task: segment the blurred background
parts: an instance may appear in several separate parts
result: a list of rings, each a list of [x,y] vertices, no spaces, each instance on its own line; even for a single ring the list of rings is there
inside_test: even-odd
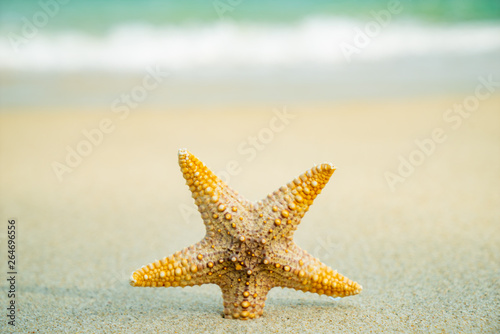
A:
[[[315,327],[332,320],[343,333],[357,330],[428,331],[431,322],[437,331],[485,331],[498,329],[498,272],[500,236],[500,2],[491,0],[349,1],[246,0],[122,1],[73,0],[1,1],[0,6],[0,214],[3,223],[14,217],[19,223],[20,283],[23,301],[19,324],[30,329],[100,332],[112,323],[116,331],[138,330],[145,324],[159,331],[165,315],[178,320],[171,329],[182,332],[182,321],[203,315],[208,322],[195,325],[208,331],[221,324],[222,303],[217,287],[155,290],[129,288],[128,278],[132,270],[202,239],[204,227],[177,165],[177,149],[186,147],[229,184],[250,200],[257,200],[323,160],[334,163],[338,169],[307,215],[294,238],[299,245],[366,288],[360,296],[349,298],[332,308],[327,300],[286,292],[271,292],[262,329],[254,326],[253,331],[302,327],[306,312],[313,312]],[[291,320],[279,317],[284,307]],[[0,231],[3,246],[6,227]]]
[[[148,66],[158,66],[171,76],[142,103],[141,107],[152,106],[164,110],[186,105],[219,106],[226,104],[255,102],[276,103],[392,98],[405,96],[467,93],[478,75],[498,71],[500,5],[497,1],[447,0],[399,1],[372,0],[360,1],[273,1],[250,0],[214,1],[201,0],[171,1],[46,1],[1,1],[0,69],[2,73],[2,110],[19,107],[50,107],[109,108],[111,101],[144,75]],[[29,100],[23,92],[29,92]]]

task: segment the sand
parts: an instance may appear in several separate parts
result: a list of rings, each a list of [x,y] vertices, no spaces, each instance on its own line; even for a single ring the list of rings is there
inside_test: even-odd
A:
[[[198,109],[170,111],[136,109],[124,120],[106,110],[25,110],[0,114],[0,199],[3,273],[7,271],[5,260],[7,219],[17,219],[17,331],[21,333],[304,333],[390,332],[494,333],[500,331],[500,130],[499,95],[480,102],[480,106],[455,129],[442,116],[455,103],[461,103],[465,96],[315,105],[287,105],[287,111],[295,117],[269,131],[275,105],[236,106],[222,110]],[[263,318],[247,322],[222,319],[222,295],[216,285],[187,288],[133,288],[127,283],[131,272],[142,265],[172,253],[201,239],[205,231],[177,165],[177,148],[186,147],[217,173],[233,172],[228,183],[248,198],[256,201],[317,163],[329,160],[339,168],[303,220],[294,241],[321,260],[365,287],[361,295],[338,300],[281,288],[270,291]],[[64,163],[68,148],[75,149],[85,138],[81,131],[95,128],[107,117],[115,126],[81,163],[59,181],[52,167],[53,161]],[[391,190],[384,173],[397,173],[400,156],[407,160],[411,156],[419,165]],[[428,140],[437,127],[445,141],[428,147],[429,155],[419,154],[415,140]],[[7,305],[6,279],[2,279],[1,301],[4,312]],[[249,136],[260,137],[259,148],[251,155]],[[12,332],[2,315],[1,332]],[[236,172],[226,166],[233,159],[240,165]]]

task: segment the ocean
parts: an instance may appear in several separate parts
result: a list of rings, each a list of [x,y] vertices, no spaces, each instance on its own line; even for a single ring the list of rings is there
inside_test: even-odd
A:
[[[335,82],[366,81],[387,76],[390,83],[391,72],[430,71],[424,81],[412,80],[415,89],[435,90],[442,86],[456,87],[454,82],[442,83],[432,68],[446,69],[452,77],[486,73],[499,73],[500,45],[500,1],[476,1],[470,0],[448,1],[302,1],[225,0],[207,1],[100,1],[52,0],[30,1],[1,1],[0,28],[0,69],[4,78],[0,99],[6,105],[15,100],[9,92],[21,84],[31,85],[19,75],[30,75],[30,82],[38,83],[46,81],[44,74],[65,73],[124,75],[128,74],[140,76],[149,66],[158,67],[192,84],[194,79],[200,87],[215,80],[230,85],[236,81],[266,85],[269,77],[287,84],[291,77],[301,81],[292,89],[301,90],[300,85]],[[339,94],[348,97],[360,89]],[[378,96],[380,88],[365,96]],[[380,87],[391,89],[379,83],[374,84]],[[319,97],[312,93],[312,100]],[[392,88],[397,91],[399,83]]]

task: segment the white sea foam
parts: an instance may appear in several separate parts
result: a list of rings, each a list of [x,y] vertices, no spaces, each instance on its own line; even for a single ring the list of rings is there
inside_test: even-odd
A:
[[[354,41],[357,29],[363,30],[367,22],[357,21],[351,19],[331,18],[311,18],[295,24],[262,24],[221,22],[203,25],[153,27],[145,24],[129,24],[116,27],[103,36],[96,36],[80,32],[49,32],[41,29],[35,37],[29,40],[16,52],[8,38],[0,39],[0,68],[19,70],[141,70],[153,64],[166,69],[179,70],[186,69],[255,66],[344,65],[349,64],[340,46],[348,44],[357,47]],[[352,54],[351,61],[368,62],[408,57],[479,54],[500,51],[500,23],[465,23],[450,25],[435,25],[412,22],[394,21],[381,29],[379,34],[371,38],[369,44],[358,48],[359,53]],[[4,32],[4,36],[8,37],[10,32]]]

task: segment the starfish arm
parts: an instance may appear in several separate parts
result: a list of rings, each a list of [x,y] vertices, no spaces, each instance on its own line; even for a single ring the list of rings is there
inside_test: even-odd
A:
[[[138,287],[163,287],[192,286],[218,282],[219,277],[218,273],[224,270],[224,264],[218,261],[224,256],[224,246],[215,246],[205,239],[198,243],[179,251],[172,255],[156,261],[142,267],[132,273],[130,280],[130,285]]]
[[[224,230],[228,234],[232,236],[237,236],[237,232],[234,228],[236,223],[237,215],[250,209],[253,205],[228,186],[197,158],[184,148],[179,151],[179,164],[184,177],[202,217],[205,224],[208,237],[214,237],[218,229]]]
[[[335,169],[333,165],[329,163],[323,163],[312,168],[282,187],[267,196],[264,200],[257,202],[255,209],[260,212],[265,230],[269,232],[268,238],[274,238],[285,237],[292,241],[293,233],[297,228],[302,218],[312,204],[314,200],[328,182]]]
[[[294,244],[287,247],[287,252],[280,252],[272,256],[269,265],[273,270],[272,276],[274,281],[277,282],[276,286],[285,287],[306,292],[316,293],[336,297],[344,297],[359,294],[362,290],[362,286],[337,272],[303,250]]]
[[[223,295],[224,317],[227,318],[246,320],[260,317],[263,313],[264,308],[268,293],[272,286],[271,282],[261,273],[255,273],[248,275],[241,271],[227,273],[223,278],[219,284]]]

